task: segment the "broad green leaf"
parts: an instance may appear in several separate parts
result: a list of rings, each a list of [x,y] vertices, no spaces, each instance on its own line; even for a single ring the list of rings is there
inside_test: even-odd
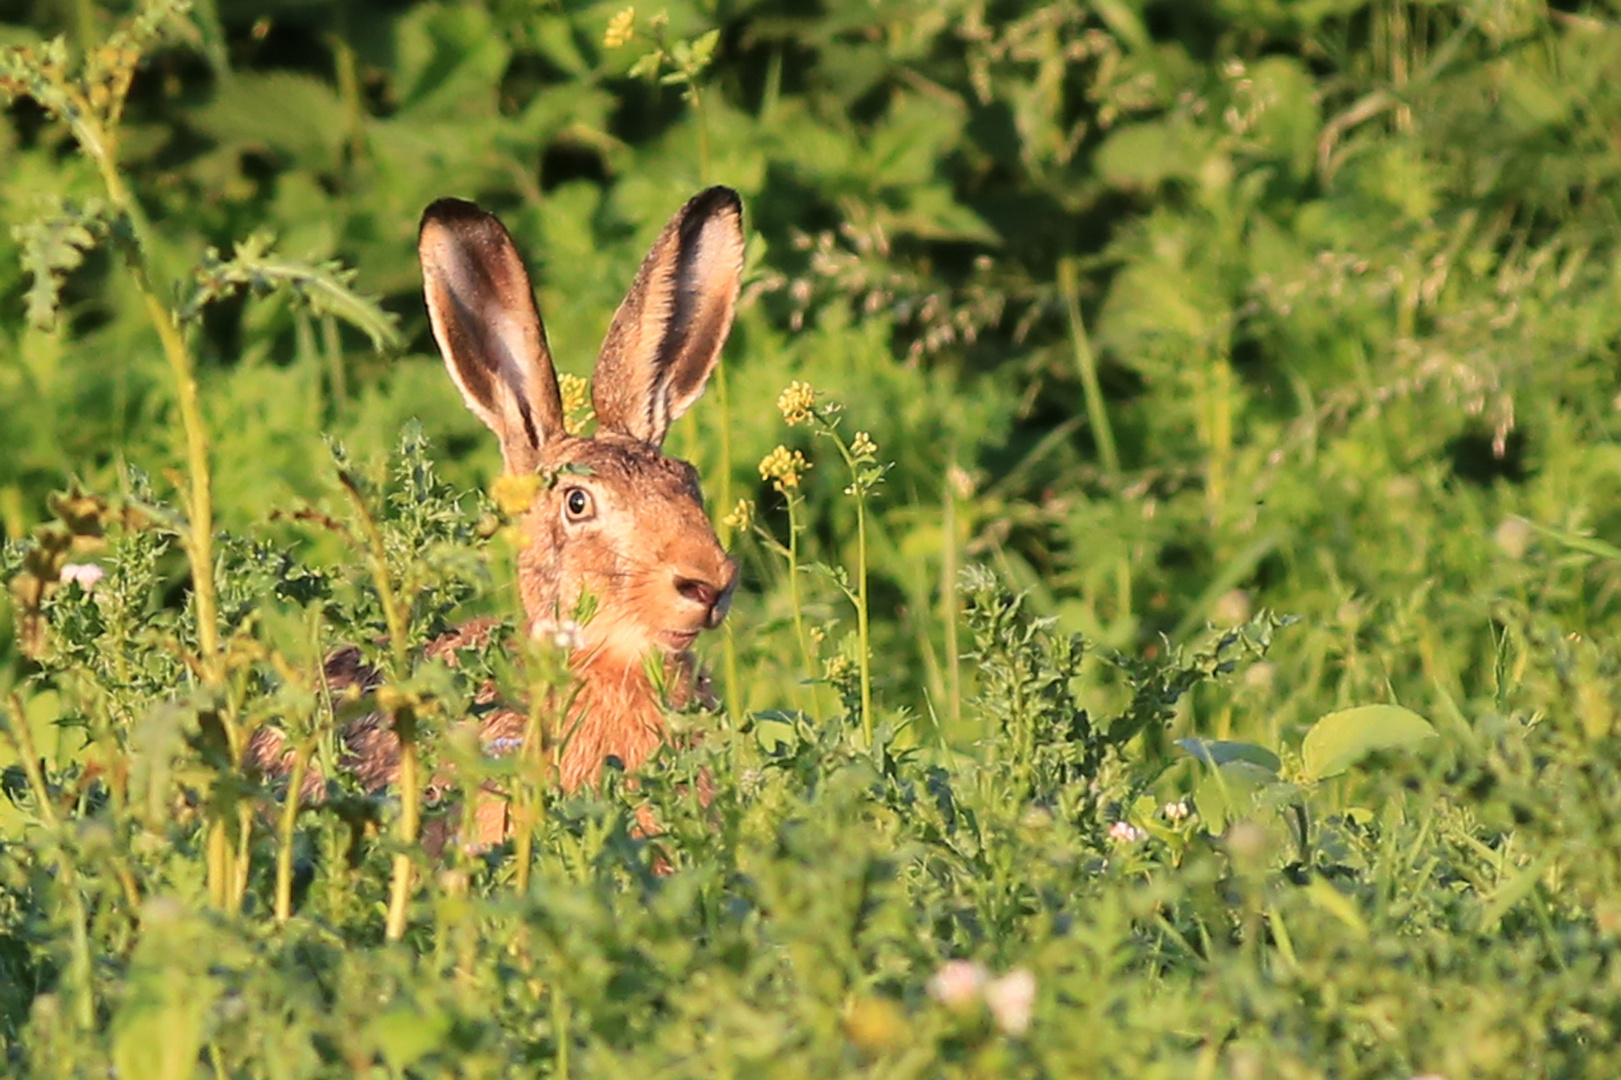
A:
[[[1108,137],[1095,153],[1095,165],[1100,175],[1113,187],[1129,189],[1152,189],[1169,178],[1192,175],[1204,150],[1204,139],[1187,126],[1163,121],[1154,121],[1120,128]]]
[[[1433,726],[1416,713],[1396,705],[1369,705],[1334,712],[1320,719],[1307,734],[1302,746],[1303,763],[1306,777],[1314,782],[1343,772],[1369,754],[1378,751],[1411,749],[1437,736]]]
[[[384,1059],[394,1070],[403,1071],[437,1048],[451,1029],[451,1018],[438,1009],[402,1004],[397,1004],[376,1016],[371,1025],[371,1032]]]
[[[346,132],[344,105],[331,85],[310,76],[282,71],[240,75],[220,87],[213,100],[192,114],[192,123],[222,145],[256,147],[275,151],[315,172],[333,167]]]
[[[1215,833],[1223,832],[1231,823],[1249,816],[1255,807],[1256,796],[1266,789],[1279,783],[1276,773],[1270,769],[1250,761],[1240,759],[1227,762],[1207,772],[1195,789],[1195,803],[1208,831]]]
[[[1208,766],[1215,768],[1236,761],[1246,761],[1276,773],[1281,765],[1280,759],[1271,751],[1259,745],[1242,741],[1212,740],[1195,737],[1188,737],[1176,741],[1176,745],[1191,756]]]

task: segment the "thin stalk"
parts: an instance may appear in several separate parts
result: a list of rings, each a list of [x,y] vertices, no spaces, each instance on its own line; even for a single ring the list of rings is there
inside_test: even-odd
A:
[[[957,500],[948,469],[946,481],[943,485],[942,514],[943,548],[940,589],[946,653],[946,673],[948,698],[947,713],[954,733],[961,721],[961,652],[958,627],[959,601],[957,582],[959,571]]]
[[[851,492],[855,498],[857,514],[857,591],[853,602],[856,607],[859,655],[858,666],[861,695],[862,727],[868,746],[872,746],[874,731],[871,686],[871,659],[869,621],[869,586],[866,499],[867,491],[860,476],[860,464],[851,450],[838,434],[835,425],[822,418],[823,429],[843,457],[852,478]]]
[[[67,983],[74,988],[74,1016],[80,1028],[87,1032],[94,1030],[96,1019],[90,946],[88,938],[88,914],[77,884],[75,865],[62,846],[63,827],[50,797],[23,703],[15,693],[10,696],[12,719],[9,723],[0,716],[0,724],[21,764],[41,817],[51,837],[50,849],[57,865],[58,879],[66,899],[71,930],[70,961]]]
[[[787,549],[788,577],[791,607],[796,637],[810,690],[812,708],[820,715],[821,709],[818,676],[804,623],[802,598],[799,584],[800,570],[798,562],[798,541],[801,528],[799,521],[799,511],[803,503],[803,498],[788,492],[789,534]]]
[[[538,693],[539,687],[531,687],[531,705],[520,749],[520,758],[529,767],[518,778],[517,790],[518,798],[515,813],[514,857],[516,862],[515,888],[520,895],[527,895],[531,878],[533,855],[533,830],[538,821],[543,798],[542,786],[545,775],[545,754],[546,750],[545,727],[542,715],[544,702],[554,696]]]
[[[570,1011],[567,999],[554,979],[551,990],[551,1017],[554,1036],[556,1042],[554,1075],[566,1079],[569,1075],[569,1057],[570,1043],[568,1031],[570,1023]]]
[[[192,360],[172,311],[164,303],[154,285],[150,261],[156,249],[148,221],[118,170],[113,133],[104,129],[86,110],[68,118],[80,148],[95,163],[110,201],[129,222],[132,236],[126,262],[175,380],[176,398],[186,443],[188,490],[181,492],[188,524],[181,540],[190,565],[197,624],[199,667],[205,688],[220,690],[224,681],[223,657],[219,645],[218,611],[213,548],[213,511],[207,435]],[[246,846],[232,852],[223,818],[210,821],[208,840],[208,889],[212,902],[231,911],[242,893],[246,877]],[[216,714],[225,736],[230,762],[240,760],[243,738],[228,703]]]
[[[329,315],[322,318],[323,352],[334,409],[340,414],[347,410],[349,398],[348,384],[340,332],[336,318]]]
[[[871,656],[869,626],[869,608],[866,512],[864,494],[858,494],[856,499],[857,511],[858,626],[859,664],[863,732],[868,746],[873,745],[874,731],[871,686]]]
[[[399,779],[402,801],[399,829],[399,841],[408,848],[416,843],[419,827],[419,764],[414,722],[401,724],[396,716],[396,729],[399,734],[401,748]],[[411,854],[407,850],[394,855],[391,878],[390,898],[385,925],[385,938],[390,941],[401,940],[406,926],[407,910],[413,878]]]
[[[416,743],[416,713],[413,705],[401,702],[389,709],[400,746],[399,783],[401,802],[398,837],[402,849],[394,856],[385,932],[386,940],[398,940],[403,936],[413,875],[410,849],[417,844],[420,824],[419,755]],[[402,678],[410,666],[406,621],[388,572],[386,552],[381,531],[354,479],[346,473],[340,473],[340,481],[354,503],[366,534],[374,583],[379,593],[389,634],[394,679]]]
[[[732,468],[733,464],[728,380],[725,365],[719,364],[712,378],[719,411],[720,487],[718,505],[723,508],[723,513],[729,515],[733,508]],[[723,638],[723,665],[726,683],[725,697],[727,713],[733,724],[737,724],[742,715],[742,693],[735,637],[728,625]],[[723,520],[720,527],[720,538],[723,546],[729,549],[733,538],[731,526]]]
[[[296,748],[278,834],[278,847],[275,886],[274,915],[277,924],[284,924],[290,919],[293,870],[293,844],[299,805],[299,797],[307,771],[313,747],[307,743]]]
[[[689,80],[687,84],[689,98],[693,106],[697,122],[699,170],[700,185],[708,186],[711,173],[711,153],[706,111],[703,102],[701,93],[696,82]]]
[[[1079,301],[1078,272],[1074,258],[1067,257],[1059,261],[1057,279],[1059,291],[1065,306],[1073,355],[1083,390],[1088,418],[1105,472],[1111,479],[1119,473],[1119,457],[1098,376],[1097,363],[1084,322]]]

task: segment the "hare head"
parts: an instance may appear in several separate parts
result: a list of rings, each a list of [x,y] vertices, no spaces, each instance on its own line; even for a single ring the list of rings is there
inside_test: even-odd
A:
[[[744,248],[739,197],[729,189],[714,186],[691,199],[660,232],[610,325],[596,362],[592,398],[598,426],[590,438],[567,434],[557,377],[528,275],[509,234],[496,217],[463,200],[440,199],[428,207],[420,224],[419,251],[432,330],[452,378],[472,412],[497,435],[508,475],[540,474],[546,479],[521,522],[520,590],[530,631],[589,609],[570,662],[583,684],[561,766],[565,787],[592,780],[608,755],[635,769],[664,736],[663,712],[645,673],[648,655],[664,657],[676,695],[690,694],[695,671],[687,651],[701,631],[719,626],[729,607],[738,569],[720,545],[706,515],[695,469],[660,450],[669,426],[700,397],[728,335],[740,286]]]

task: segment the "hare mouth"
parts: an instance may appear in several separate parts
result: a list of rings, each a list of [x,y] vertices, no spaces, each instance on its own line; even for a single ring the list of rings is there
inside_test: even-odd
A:
[[[671,652],[678,653],[687,651],[699,635],[700,630],[679,631],[667,630],[660,632],[657,636],[658,642]]]

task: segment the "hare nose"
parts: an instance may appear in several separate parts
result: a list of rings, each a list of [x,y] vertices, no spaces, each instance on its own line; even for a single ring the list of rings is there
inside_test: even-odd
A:
[[[720,590],[709,582],[696,578],[677,576],[675,580],[675,587],[680,594],[687,599],[706,608],[712,608],[719,598]]]
[[[719,625],[727,613],[737,577],[736,563],[727,559],[716,576],[719,581],[677,572],[674,579],[675,590],[687,600],[705,609],[705,626],[711,629]]]

